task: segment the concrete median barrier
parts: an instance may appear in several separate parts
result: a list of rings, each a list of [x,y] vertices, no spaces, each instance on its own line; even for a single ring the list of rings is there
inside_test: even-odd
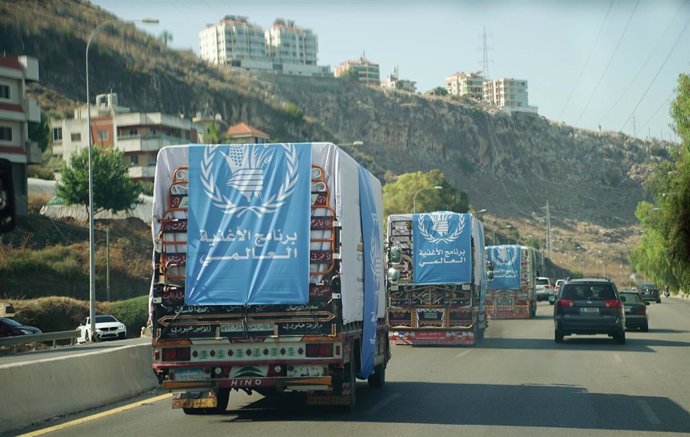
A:
[[[150,344],[131,345],[70,356],[0,366],[0,433],[20,428],[61,415],[74,413],[124,399],[157,387],[158,382],[151,369],[152,363],[152,350]]]

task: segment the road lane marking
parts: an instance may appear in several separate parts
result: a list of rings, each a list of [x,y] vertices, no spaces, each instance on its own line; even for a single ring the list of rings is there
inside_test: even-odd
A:
[[[469,349],[462,352],[461,352],[454,357],[456,358],[460,358],[470,353],[474,349]]]
[[[393,393],[385,398],[381,401],[369,409],[366,413],[366,414],[371,415],[376,413],[399,397],[402,396],[398,393]]]
[[[622,359],[620,355],[618,353],[614,353],[613,356],[614,360],[619,363],[622,363]]]
[[[637,402],[640,408],[647,419],[651,424],[658,425],[662,423],[658,416],[655,413],[647,401],[639,399],[638,398]]]
[[[98,413],[46,428],[19,435],[18,437],[32,437],[41,436],[53,432],[93,421],[98,419],[116,414],[148,404],[171,398],[170,392],[165,394],[149,398],[109,410]]]

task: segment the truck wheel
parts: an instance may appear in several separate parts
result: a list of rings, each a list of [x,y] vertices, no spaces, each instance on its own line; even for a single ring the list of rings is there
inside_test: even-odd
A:
[[[368,377],[368,384],[370,388],[376,388],[381,389],[385,384],[385,374],[386,370],[385,365],[381,364],[376,366],[373,374]]]

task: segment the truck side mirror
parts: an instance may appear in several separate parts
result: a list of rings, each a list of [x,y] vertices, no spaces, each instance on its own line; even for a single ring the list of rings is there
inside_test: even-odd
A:
[[[391,264],[399,264],[402,260],[402,250],[400,246],[396,245],[390,247],[388,254],[388,259]]]
[[[13,179],[11,163],[5,159],[0,159],[0,233],[12,231],[15,226],[15,206],[13,184]]]

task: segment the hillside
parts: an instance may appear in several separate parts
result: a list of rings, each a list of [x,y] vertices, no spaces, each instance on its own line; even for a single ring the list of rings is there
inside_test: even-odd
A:
[[[556,215],[611,226],[634,223],[634,207],[642,195],[640,181],[650,160],[659,159],[648,154],[648,149],[664,152],[662,145],[649,143],[618,133],[595,133],[552,122],[539,116],[494,114],[453,99],[389,92],[338,79],[315,79],[267,75],[258,77],[208,67],[191,53],[166,49],[159,41],[124,24],[104,28],[93,41],[90,57],[92,63],[90,79],[93,94],[110,90],[118,93],[121,103],[135,110],[177,113],[189,118],[197,112],[212,114],[219,113],[230,123],[245,121],[271,134],[277,140],[364,141],[363,152],[374,156],[379,176],[386,170],[394,174],[419,169],[441,168],[459,188],[468,192],[474,205],[503,217],[528,217],[549,199]],[[33,0],[16,1],[0,0],[0,40],[6,53],[31,55],[39,58],[41,79],[31,90],[45,110],[68,113],[85,98],[84,59],[86,40],[96,24],[115,17],[85,1],[59,0],[47,3]],[[305,113],[303,118],[294,114],[294,104]]]
[[[118,94],[121,104],[135,111],[163,112],[191,118],[195,113],[219,114],[230,124],[244,121],[270,134],[274,141],[330,141],[338,143],[364,142],[364,147],[347,149],[385,181],[407,171],[440,168],[457,188],[467,192],[474,209],[486,209],[495,226],[511,224],[520,232],[519,238],[543,239],[543,228],[531,216],[543,216],[546,202],[550,203],[556,250],[564,255],[558,262],[584,272],[595,273],[604,266],[596,254],[600,253],[620,267],[620,278],[627,278],[627,251],[636,236],[634,209],[643,196],[642,183],[652,164],[668,155],[666,143],[648,142],[619,133],[586,131],[532,115],[493,113],[458,99],[389,92],[336,78],[308,78],[240,73],[209,67],[190,52],[167,49],[161,42],[127,24],[105,27],[92,42],[90,53],[90,83],[92,95],[112,90]],[[9,55],[31,55],[39,60],[41,82],[31,85],[30,91],[45,111],[66,117],[85,100],[85,42],[98,23],[118,18],[86,1],[0,0],[0,49]]]

